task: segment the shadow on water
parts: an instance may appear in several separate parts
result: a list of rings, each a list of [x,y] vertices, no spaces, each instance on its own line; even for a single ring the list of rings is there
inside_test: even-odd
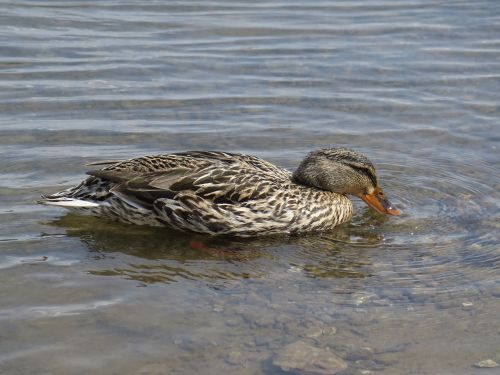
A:
[[[379,246],[383,241],[383,237],[378,231],[376,225],[365,226],[366,222],[382,224],[386,219],[382,217],[375,217],[368,211],[357,222],[345,225],[328,232],[300,235],[278,235],[252,238],[214,237],[191,233],[185,233],[166,228],[127,225],[89,216],[82,216],[69,213],[48,224],[64,229],[68,237],[77,237],[86,245],[90,252],[90,257],[98,262],[93,262],[93,267],[105,265],[102,269],[88,270],[91,275],[119,276],[148,284],[173,282],[183,278],[188,279],[214,280],[221,279],[245,279],[267,277],[278,270],[295,273],[300,272],[306,277],[321,278],[365,278],[372,274],[369,248]]]

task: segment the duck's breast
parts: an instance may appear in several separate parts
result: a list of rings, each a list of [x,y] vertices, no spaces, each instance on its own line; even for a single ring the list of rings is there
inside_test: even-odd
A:
[[[295,214],[290,225],[291,232],[297,232],[321,230],[327,230],[352,219],[353,207],[352,203],[345,195],[313,189],[308,189],[299,196],[291,199],[287,202]]]

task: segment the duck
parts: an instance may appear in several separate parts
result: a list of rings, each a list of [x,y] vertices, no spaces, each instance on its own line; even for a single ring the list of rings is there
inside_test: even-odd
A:
[[[88,176],[79,185],[51,195],[43,195],[39,203],[68,208],[79,212],[135,225],[167,226],[175,229],[212,235],[229,235],[245,237],[283,233],[289,234],[316,231],[326,231],[351,220],[353,213],[353,205],[348,195],[360,198],[370,207],[379,213],[389,215],[399,215],[400,211],[389,202],[378,183],[374,166],[366,156],[350,149],[341,147],[320,149],[310,152],[293,172],[251,155],[218,151],[192,151],[140,157],[130,159],[95,162],[88,165],[101,167],[87,172]]]

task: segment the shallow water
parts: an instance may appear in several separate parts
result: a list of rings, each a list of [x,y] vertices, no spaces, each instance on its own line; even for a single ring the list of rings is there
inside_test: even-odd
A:
[[[0,370],[1,374],[181,374],[202,373],[281,374],[280,357],[287,344],[302,342],[310,348],[329,348],[349,365],[343,374],[494,374],[499,369],[477,369],[473,364],[488,358],[500,363],[500,275],[499,220],[500,8],[496,0],[470,2],[400,1],[316,1],[227,2],[221,1],[141,2],[137,1],[3,1],[0,5]],[[160,229],[128,226],[70,214],[62,209],[35,205],[40,193],[50,193],[79,183],[89,162],[192,149],[215,149],[251,153],[291,169],[312,149],[334,145],[351,147],[367,154],[374,162],[386,194],[404,213],[399,217],[381,217],[356,200],[354,221],[328,233],[243,240],[212,238]]]

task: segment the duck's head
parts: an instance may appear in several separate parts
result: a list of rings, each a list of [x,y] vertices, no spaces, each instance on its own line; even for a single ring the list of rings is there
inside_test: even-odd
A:
[[[293,179],[298,183],[342,194],[350,194],[359,197],[372,208],[380,213],[392,215],[399,215],[400,211],[395,208],[385,196],[382,190],[378,184],[374,166],[367,157],[349,149],[345,148],[331,148],[314,151],[307,155],[293,174]]]

